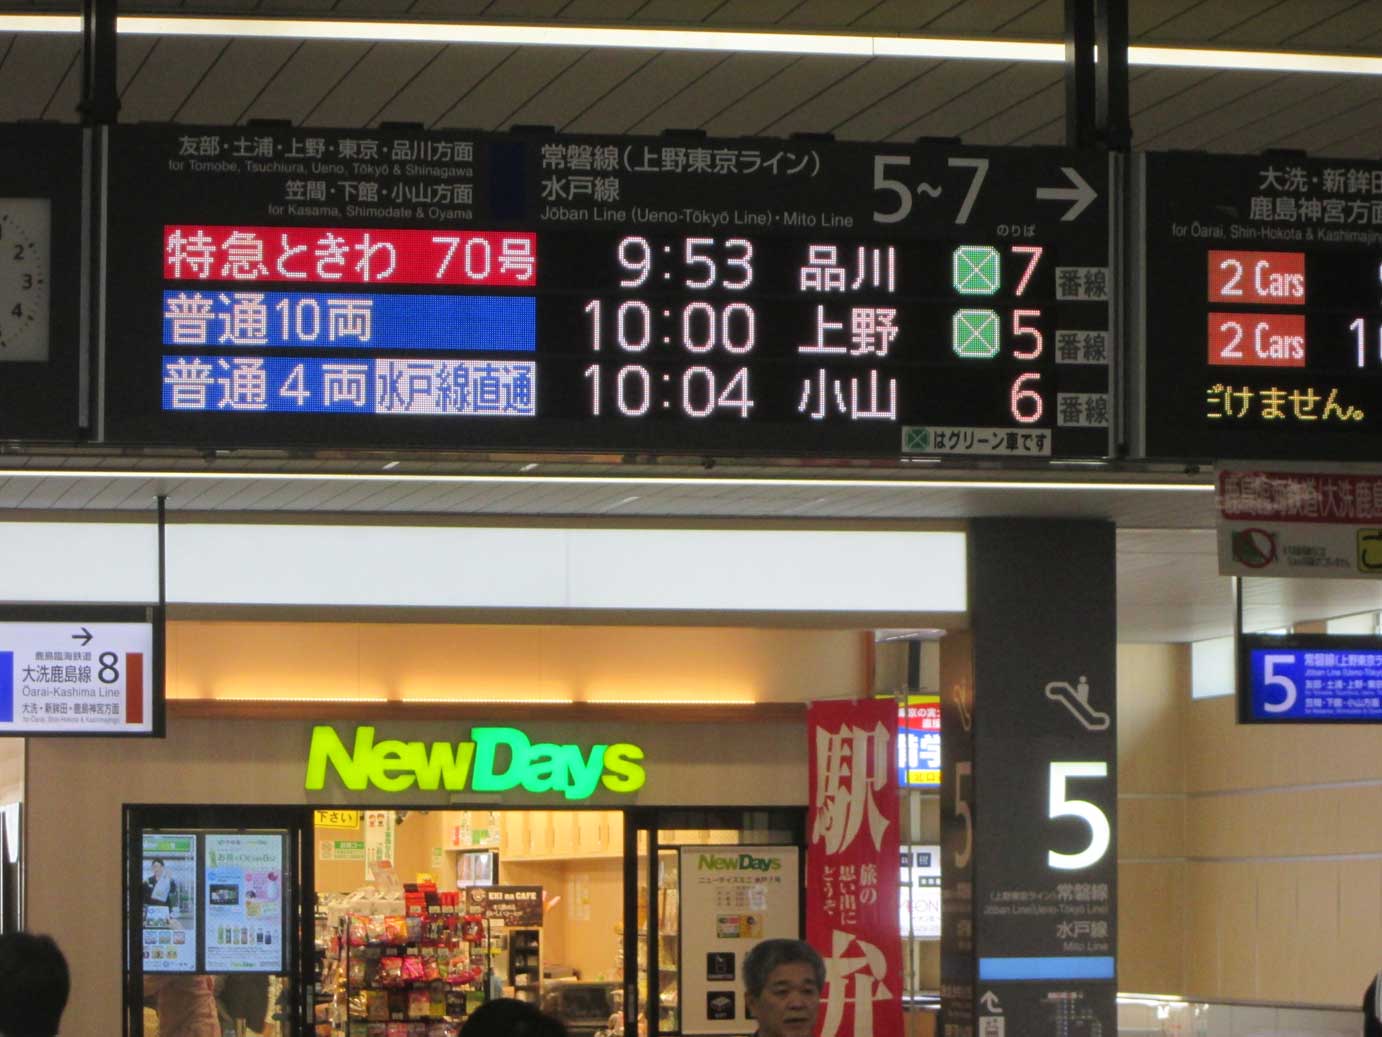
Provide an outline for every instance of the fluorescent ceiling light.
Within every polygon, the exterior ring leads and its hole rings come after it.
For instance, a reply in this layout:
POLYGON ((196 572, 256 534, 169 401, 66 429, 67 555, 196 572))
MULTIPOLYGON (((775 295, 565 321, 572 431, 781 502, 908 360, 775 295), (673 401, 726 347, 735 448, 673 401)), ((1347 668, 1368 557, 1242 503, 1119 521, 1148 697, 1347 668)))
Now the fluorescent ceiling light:
MULTIPOLYGON (((192 36, 231 38, 272 38, 524 46, 556 46, 809 55, 1033 62, 1059 64, 1065 60, 1064 43, 997 39, 770 32, 485 23, 447 23, 318 19, 212 18, 125 15, 118 18, 118 32, 125 35, 192 36)), ((1131 46, 1127 57, 1132 66, 1369 75, 1382 75, 1382 57, 1324 53, 1143 46, 1131 46)), ((79 16, 42 14, 0 14, 0 32, 79 34, 82 26, 79 16)))
POLYGON ((885 479, 703 476, 699 477, 457 474, 415 473, 397 474, 369 473, 177 471, 37 469, 0 467, 0 479, 51 479, 160 482, 195 481, 338 482, 401 484, 475 484, 679 487, 729 487, 835 489, 884 489, 910 493, 928 489, 1026 489, 1061 492, 1167 492, 1214 493, 1216 488, 1212 482, 1126 481, 1072 481, 1005 479, 885 479))

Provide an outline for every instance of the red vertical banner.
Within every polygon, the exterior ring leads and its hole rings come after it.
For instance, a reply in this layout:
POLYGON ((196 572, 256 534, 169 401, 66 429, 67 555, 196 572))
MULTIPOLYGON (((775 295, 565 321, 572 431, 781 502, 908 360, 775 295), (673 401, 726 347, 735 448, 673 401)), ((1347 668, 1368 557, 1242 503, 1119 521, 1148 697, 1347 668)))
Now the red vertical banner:
POLYGON ((138 725, 144 723, 144 698, 143 653, 130 652, 126 654, 125 723, 132 725, 138 725))
POLYGON ((826 959, 827 977, 817 1037, 902 1037, 902 946, 899 922, 899 798, 897 780, 897 704, 891 699, 811 703, 808 713, 810 796, 807 865, 807 939, 826 959))

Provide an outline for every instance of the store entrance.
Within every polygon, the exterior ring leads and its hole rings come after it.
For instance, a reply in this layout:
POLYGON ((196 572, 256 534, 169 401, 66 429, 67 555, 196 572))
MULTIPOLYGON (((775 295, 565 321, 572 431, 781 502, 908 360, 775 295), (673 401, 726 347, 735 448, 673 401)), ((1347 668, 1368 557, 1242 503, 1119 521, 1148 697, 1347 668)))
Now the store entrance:
POLYGON ((529 1001, 563 1020, 572 1037, 656 1037, 660 1035, 753 1033, 738 988, 743 953, 760 938, 801 934, 805 812, 802 808, 576 810, 136 806, 126 808, 127 934, 126 1034, 132 1037, 456 1037, 466 1017, 490 998, 511 997, 529 1001))
POLYGON ((511 997, 530 1001, 563 1018, 573 1037, 614 1036, 623 1033, 625 831, 621 810, 419 810, 318 811, 315 829, 316 953, 318 961, 317 1035, 327 1037, 399 1033, 412 1037, 452 1037, 465 1017, 490 997, 511 997))

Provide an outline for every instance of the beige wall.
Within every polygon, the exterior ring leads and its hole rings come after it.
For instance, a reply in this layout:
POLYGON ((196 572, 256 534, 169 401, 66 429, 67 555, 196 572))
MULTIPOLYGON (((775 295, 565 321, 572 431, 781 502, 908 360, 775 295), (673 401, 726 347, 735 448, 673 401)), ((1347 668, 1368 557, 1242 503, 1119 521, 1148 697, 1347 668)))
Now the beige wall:
POLYGON ((678 699, 782 702, 865 693, 872 639, 858 631, 708 627, 506 626, 439 624, 215 622, 181 621, 169 624, 167 692, 171 698, 295 698, 320 696, 400 699, 565 699, 579 701, 678 699))
POLYGON ((1192 996, 1208 991, 1225 998, 1355 1006, 1382 959, 1382 731, 1370 726, 1286 726, 1236 725, 1232 697, 1195 701, 1188 706, 1186 727, 1188 896, 1186 989, 1192 996))
POLYGON ((24 801, 25 740, 21 738, 0 738, 0 804, 24 801))
POLYGON ((1118 648, 1118 927, 1119 989, 1130 992, 1176 994, 1184 990, 1182 934, 1186 891, 1183 715, 1188 694, 1189 652, 1184 645, 1123 645, 1118 648))

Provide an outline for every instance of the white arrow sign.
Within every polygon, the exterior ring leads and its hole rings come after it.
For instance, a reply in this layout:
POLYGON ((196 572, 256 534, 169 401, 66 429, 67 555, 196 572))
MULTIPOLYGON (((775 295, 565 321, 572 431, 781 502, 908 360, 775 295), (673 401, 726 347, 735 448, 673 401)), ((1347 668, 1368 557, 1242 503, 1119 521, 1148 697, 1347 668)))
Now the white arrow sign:
POLYGON ((1036 199, 1041 200, 1068 201, 1072 203, 1070 207, 1061 217, 1062 222, 1073 221, 1098 197, 1098 192, 1092 188, 1074 168, 1062 166, 1061 170, 1073 186, 1068 188, 1054 187, 1044 187, 1036 189, 1036 199))
POLYGON ((1002 1014, 1003 1010, 997 997, 992 990, 987 990, 980 999, 980 1005, 988 1014, 1002 1014))

